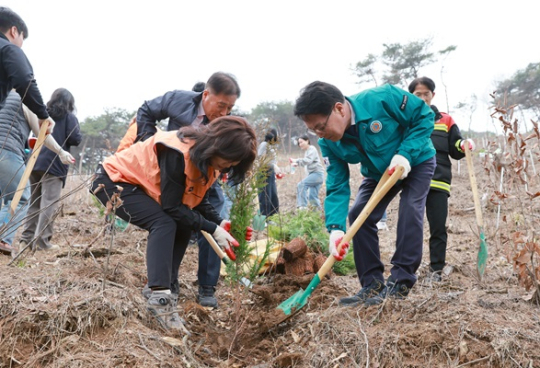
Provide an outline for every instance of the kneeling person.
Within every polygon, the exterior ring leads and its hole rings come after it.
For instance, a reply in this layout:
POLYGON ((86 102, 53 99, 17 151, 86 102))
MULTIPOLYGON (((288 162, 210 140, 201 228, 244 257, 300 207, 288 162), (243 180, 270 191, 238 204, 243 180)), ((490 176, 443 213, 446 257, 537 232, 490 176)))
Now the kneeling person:
POLYGON ((146 257, 149 292, 147 306, 165 328, 183 329, 176 307, 178 292, 178 271, 187 247, 192 230, 198 231, 203 230, 213 235, 217 243, 224 249, 239 243, 224 229, 231 225, 223 220, 208 201, 207 192, 214 182, 219 172, 227 172, 235 182, 241 182, 252 165, 256 155, 256 134, 244 118, 227 116, 216 119, 206 126, 196 128, 189 126, 176 131, 160 132, 143 142, 138 143, 104 160, 92 185, 92 192, 105 206, 116 192, 124 203, 116 211, 117 216, 144 229, 149 231, 146 257))

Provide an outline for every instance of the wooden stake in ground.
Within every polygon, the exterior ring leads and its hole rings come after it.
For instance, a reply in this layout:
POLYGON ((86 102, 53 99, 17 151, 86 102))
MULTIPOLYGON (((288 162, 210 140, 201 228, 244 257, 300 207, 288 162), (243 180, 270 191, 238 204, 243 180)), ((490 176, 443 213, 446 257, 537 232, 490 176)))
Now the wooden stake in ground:
POLYGON ((482 214, 476 179, 471 154, 468 146, 468 142, 464 143, 464 148, 468 169, 469 175, 474 202, 475 208, 476 217, 478 228, 480 240, 479 248, 477 258, 477 271, 479 279, 481 280, 485 271, 486 264, 488 255, 487 248, 486 240, 484 232, 482 214))
POLYGON ((25 170, 22 176, 13 198, 11 202, 10 211, 11 216, 15 215, 14 214, 23 192, 28 182, 31 173, 46 139, 46 134, 48 127, 49 123, 48 120, 41 126, 38 138, 31 155, 27 162, 25 170))

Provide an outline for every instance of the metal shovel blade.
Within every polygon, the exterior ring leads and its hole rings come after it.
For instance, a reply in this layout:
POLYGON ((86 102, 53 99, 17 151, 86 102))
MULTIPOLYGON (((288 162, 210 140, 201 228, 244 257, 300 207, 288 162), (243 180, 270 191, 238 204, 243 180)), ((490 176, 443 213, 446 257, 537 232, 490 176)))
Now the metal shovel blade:
POLYGON ((487 245, 485 235, 482 228, 481 230, 480 228, 480 243, 478 252, 477 257, 477 270, 479 278, 482 279, 483 275, 485 271, 488 255, 487 245))
POLYGON ((277 308, 283 310, 284 314, 288 316, 294 313, 299 310, 306 305, 309 297, 313 291, 318 285, 321 281, 317 273, 311 281, 306 290, 301 289, 289 298, 280 304, 277 308))

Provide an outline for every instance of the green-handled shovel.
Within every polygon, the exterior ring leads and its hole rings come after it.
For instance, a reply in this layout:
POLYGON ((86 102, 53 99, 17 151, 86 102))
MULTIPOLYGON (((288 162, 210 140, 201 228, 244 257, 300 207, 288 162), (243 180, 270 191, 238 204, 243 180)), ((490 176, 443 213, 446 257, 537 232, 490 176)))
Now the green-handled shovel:
POLYGON ((480 239, 480 243, 477 258, 477 271, 479 279, 482 280, 483 275, 485 271, 488 254, 487 247, 486 238, 484 232, 483 221, 480 201, 478 193, 478 189, 471 155, 468 144, 464 144, 464 149, 473 196, 477 223, 480 239))
MULTIPOLYGON (((369 216, 380 201, 399 179, 404 171, 403 167, 398 166, 392 175, 388 174, 388 170, 386 170, 374 191, 371 197, 357 218, 349 228, 338 246, 338 253, 344 243, 349 243, 358 230, 369 216)), ((302 288, 290 298, 280 304, 277 308, 283 311, 287 318, 298 311, 306 304, 309 297, 324 277, 332 267, 336 260, 331 254, 321 267, 304 292, 302 288)))

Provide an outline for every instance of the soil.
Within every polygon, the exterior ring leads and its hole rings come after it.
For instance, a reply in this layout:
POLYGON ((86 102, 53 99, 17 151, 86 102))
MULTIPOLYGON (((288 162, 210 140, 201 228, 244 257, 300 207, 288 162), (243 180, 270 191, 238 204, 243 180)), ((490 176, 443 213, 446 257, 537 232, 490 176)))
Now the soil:
MULTIPOLYGON (((356 293, 360 287, 356 275, 326 277, 310 296, 306 305, 288 315, 276 307, 310 283, 313 276, 270 275, 257 279, 252 291, 221 279, 217 291, 219 308, 214 310, 203 308, 196 303, 197 288, 196 281, 197 257, 196 245, 189 248, 180 270, 179 312, 192 336, 164 331, 147 312, 141 290, 146 281, 145 252, 147 233, 131 225, 112 236, 102 216, 85 189, 78 190, 82 177, 69 178, 62 212, 56 222, 54 241, 62 248, 58 251, 26 253, 13 263, 8 256, 0 256, 0 367, 373 367, 540 367, 540 306, 531 302, 532 294, 520 286, 505 249, 493 231, 498 209, 487 203, 484 212, 490 254, 485 274, 480 282, 476 272, 476 256, 479 240, 468 176, 464 164, 460 174, 454 164, 454 178, 449 217, 448 265, 440 283, 432 281, 428 272, 428 228, 424 230, 424 259, 418 271, 418 281, 408 298, 401 300, 388 300, 377 307, 338 308, 338 298, 356 293)), ((282 213, 294 211, 297 182, 303 177, 299 170, 277 181, 282 213)), ((389 231, 380 232, 381 256, 389 269, 394 247, 398 197, 388 209, 389 231)), ((491 181, 478 168, 477 176, 481 193, 492 191, 491 181)), ((353 188, 357 188, 360 178, 355 175, 353 188)))

